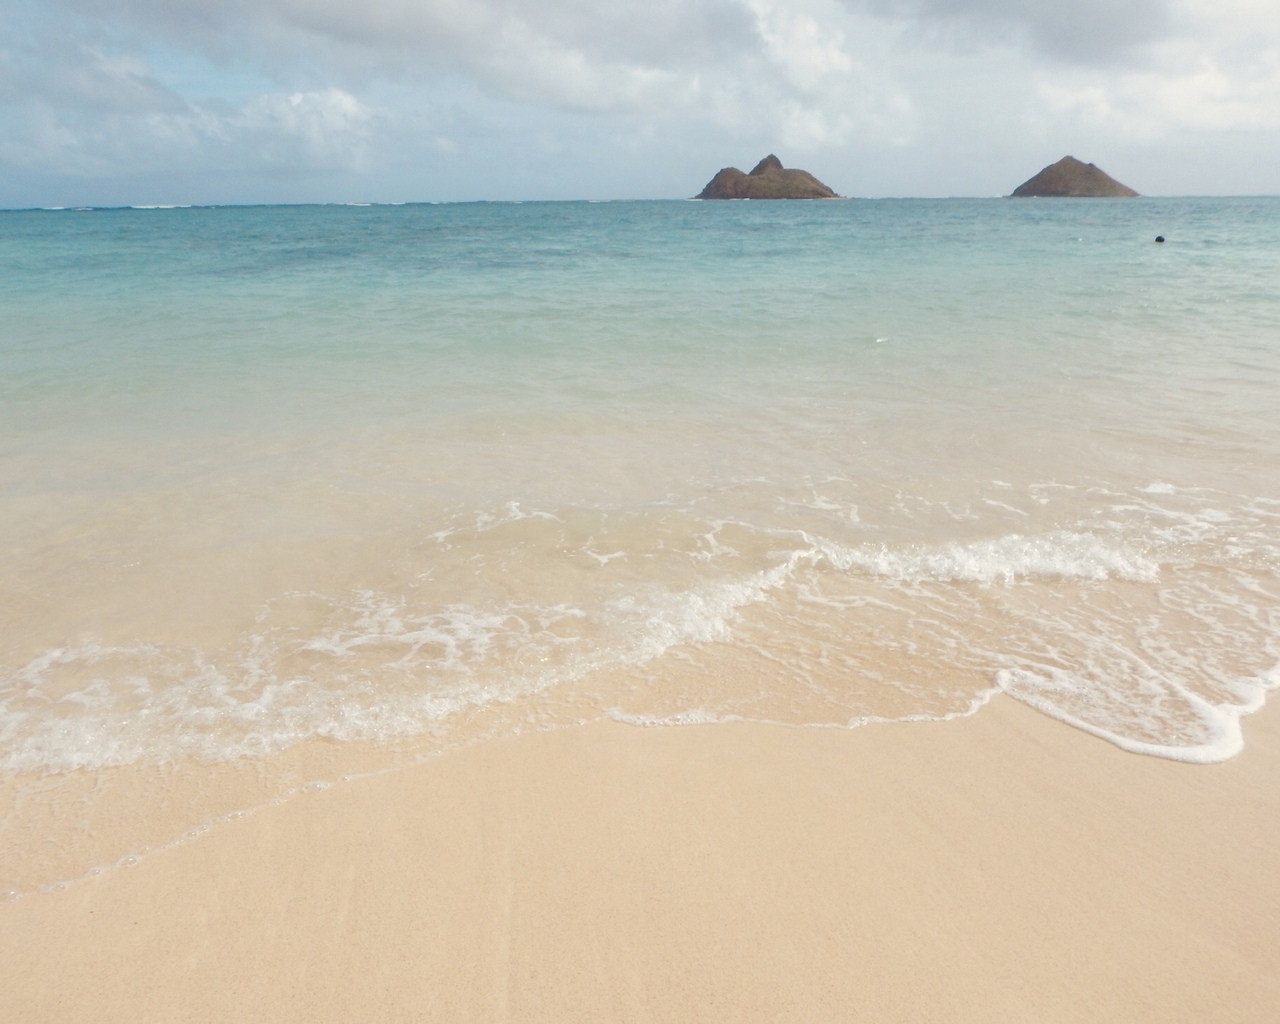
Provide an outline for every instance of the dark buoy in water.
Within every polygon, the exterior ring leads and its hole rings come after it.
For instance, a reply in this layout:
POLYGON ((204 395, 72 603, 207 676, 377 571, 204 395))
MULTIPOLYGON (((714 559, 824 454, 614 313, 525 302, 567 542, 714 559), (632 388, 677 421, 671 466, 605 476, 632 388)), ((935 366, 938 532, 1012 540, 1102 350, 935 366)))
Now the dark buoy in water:
POLYGON ((1164 243, 1165 239, 1163 235, 1157 235, 1155 239, 1155 243, 1164 243))

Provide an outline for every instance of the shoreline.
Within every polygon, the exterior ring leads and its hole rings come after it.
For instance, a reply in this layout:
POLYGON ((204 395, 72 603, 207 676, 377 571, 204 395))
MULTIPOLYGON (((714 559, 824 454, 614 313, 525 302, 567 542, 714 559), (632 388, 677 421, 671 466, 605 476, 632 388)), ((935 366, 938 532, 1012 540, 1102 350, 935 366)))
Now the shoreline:
POLYGON ((1176 1021, 1269 1022, 1280 999, 1280 711, 1265 707, 1247 720, 1245 751, 1221 765, 1189 765, 1126 752, 1000 696, 970 718, 850 730, 793 728, 740 723, 643 729, 611 722, 482 742, 408 767, 310 792, 225 823, 201 836, 72 886, 0 905, 0 1012, 27 1021, 234 1019, 248 1021, 575 1020, 1176 1021))
MULTIPOLYGON (((138 763, 57 773, 52 778, 73 782, 61 791, 48 788, 46 776, 27 773, 0 782, 0 817, 9 833, 7 849, 0 847, 0 905, 71 888, 194 841, 229 822, 268 811, 308 793, 425 766, 479 744, 514 741, 529 733, 509 721, 507 730, 490 726, 435 749, 422 748, 413 738, 393 743, 308 739, 260 758, 244 757, 209 763, 188 759, 180 763, 138 763), (35 869, 43 878, 20 878, 17 874, 37 864, 44 846, 43 862, 35 869), (61 872, 52 870, 57 861, 47 856, 52 844, 63 855, 61 872), (98 840, 98 859, 87 853, 89 835, 98 840), (58 828, 41 833, 42 823, 55 821, 58 828), (67 841, 74 835, 81 839, 79 847, 67 841)), ((797 723, 744 718, 706 719, 680 714, 664 717, 606 712, 598 716, 533 727, 534 733, 606 727, 613 722, 628 728, 701 728, 733 726, 806 731, 815 729, 847 732, 880 726, 935 725, 976 716, 997 698, 1015 701, 1067 728, 1081 731, 1127 753, 1185 764, 1214 765, 1234 759, 1245 747, 1243 723, 1267 706, 1267 697, 1280 683, 1279 665, 1252 680, 1253 699, 1249 704, 1219 706, 1213 709, 1232 734, 1228 752, 1210 745, 1174 746, 1134 741, 1064 714, 1024 695, 1013 697, 1005 681, 975 694, 965 709, 933 715, 909 714, 896 718, 873 716, 840 723, 797 723)))

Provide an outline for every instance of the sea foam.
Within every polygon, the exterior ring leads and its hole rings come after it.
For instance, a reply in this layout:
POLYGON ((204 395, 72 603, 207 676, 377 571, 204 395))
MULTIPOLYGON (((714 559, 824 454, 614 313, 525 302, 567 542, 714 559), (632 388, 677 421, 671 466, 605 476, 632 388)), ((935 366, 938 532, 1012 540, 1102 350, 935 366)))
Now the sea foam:
POLYGON ((905 549, 892 549, 885 545, 851 547, 820 539, 812 540, 814 552, 841 570, 859 569, 882 577, 907 581, 956 581, 986 583, 1034 578, 1073 581, 1099 581, 1115 578, 1153 583, 1159 576, 1159 564, 1146 553, 1092 534, 1056 530, 1046 535, 1032 537, 1013 534, 966 543, 950 542, 934 545, 918 545, 905 549))

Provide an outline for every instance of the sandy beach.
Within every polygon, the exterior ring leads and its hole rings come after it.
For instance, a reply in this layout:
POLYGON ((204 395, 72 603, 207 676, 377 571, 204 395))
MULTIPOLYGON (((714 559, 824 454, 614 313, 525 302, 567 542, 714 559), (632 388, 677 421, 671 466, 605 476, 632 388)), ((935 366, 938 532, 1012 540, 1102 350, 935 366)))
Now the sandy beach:
POLYGON ((1280 717, 1273 707, 1246 721, 1247 750, 1224 765, 1194 766, 1130 755, 1002 697, 970 719, 837 730, 735 725, 643 729, 610 723, 483 743, 405 770, 335 785, 217 827, 204 836, 88 881, 0 906, 0 1016, 9 1021, 803 1021, 1272 1022, 1280 999, 1280 717))

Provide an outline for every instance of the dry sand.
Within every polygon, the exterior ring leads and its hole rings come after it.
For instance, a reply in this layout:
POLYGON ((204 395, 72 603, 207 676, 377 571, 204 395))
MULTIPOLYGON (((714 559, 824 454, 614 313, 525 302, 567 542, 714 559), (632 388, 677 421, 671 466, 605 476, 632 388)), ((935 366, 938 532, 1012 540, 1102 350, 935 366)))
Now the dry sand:
POLYGON ((1246 722, 1247 751, 1223 766, 1189 766, 1128 754, 1001 698, 973 718, 948 723, 875 726, 852 731, 733 725, 642 730, 611 723, 482 744, 397 773, 340 784, 218 827, 205 836, 73 887, 0 905, 0 1020, 18 1022, 638 1021, 1104 1022, 1267 1022, 1280 1016, 1280 716, 1273 708, 1246 722))

